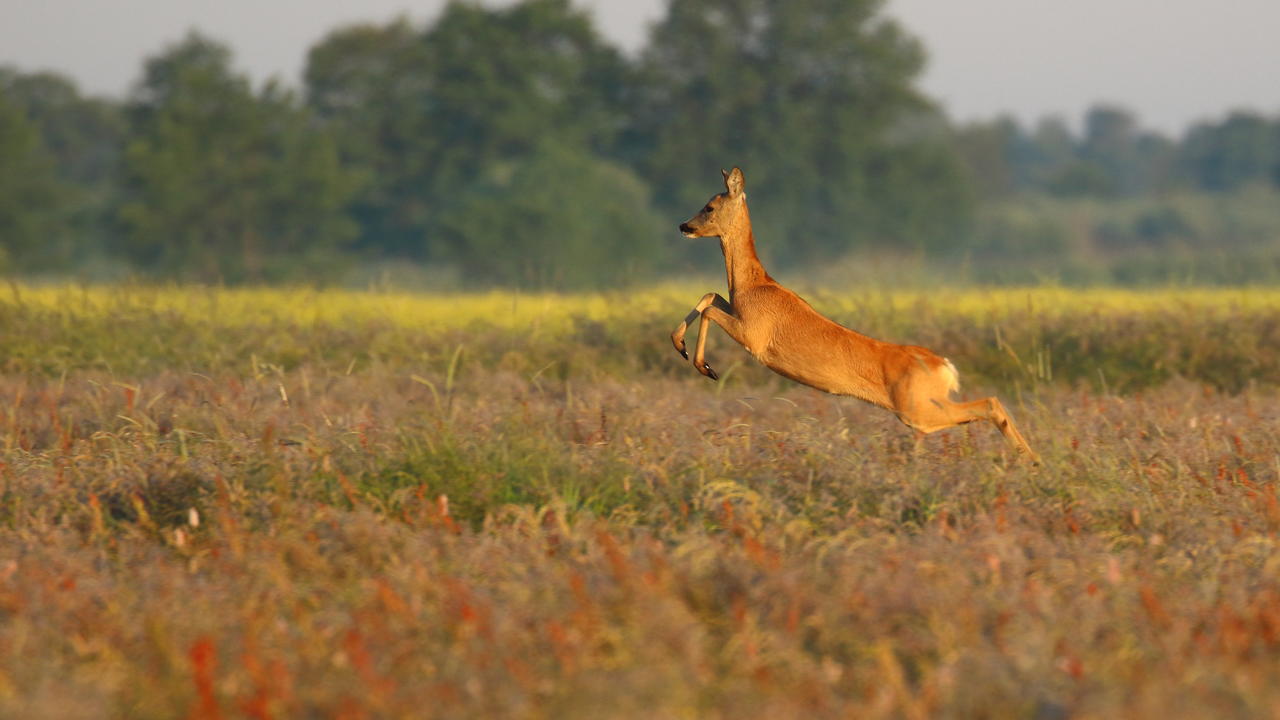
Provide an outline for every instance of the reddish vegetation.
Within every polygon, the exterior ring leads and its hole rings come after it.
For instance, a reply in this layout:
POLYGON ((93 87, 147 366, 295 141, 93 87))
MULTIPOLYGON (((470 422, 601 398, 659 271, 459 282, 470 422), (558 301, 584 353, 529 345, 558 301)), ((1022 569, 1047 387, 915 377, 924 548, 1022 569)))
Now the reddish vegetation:
POLYGON ((1263 717, 1280 709, 1280 593, 1277 395, 1261 388, 1230 396, 1190 382, 1173 382, 1126 397, 1045 384, 1031 392, 1001 391, 1045 465, 1021 463, 989 428, 959 428, 928 437, 919 455, 895 419, 854 402, 754 378, 714 386, 699 378, 639 373, 628 379, 512 369, 519 346, 508 346, 501 362, 414 372, 312 366, 261 374, 140 372, 121 378, 88 371, 0 376, 0 715, 7 717, 930 717, 940 716, 1263 717))

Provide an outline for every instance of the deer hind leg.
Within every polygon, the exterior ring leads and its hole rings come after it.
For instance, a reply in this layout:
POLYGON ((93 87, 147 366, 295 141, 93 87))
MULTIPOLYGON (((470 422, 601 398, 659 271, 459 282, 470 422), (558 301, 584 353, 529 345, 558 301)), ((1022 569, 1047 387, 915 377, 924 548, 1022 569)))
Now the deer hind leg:
POLYGON ((909 413, 899 413, 904 422, 919 432, 930 433, 950 427, 979 420, 989 420, 1012 445, 1026 453, 1031 460, 1038 464, 1040 459, 1016 427, 1008 413, 997 397, 989 397, 981 400, 965 402, 956 402, 944 398, 927 400, 909 413))
POLYGON ((705 295, 695 306, 671 334, 671 339, 674 346, 684 359, 689 359, 685 341, 685 334, 690 324, 699 319, 705 309, 714 303, 719 305, 727 312, 731 311, 729 303, 717 293, 712 292, 705 295))
POLYGON ((996 427, 1006 438, 1010 442, 1024 451, 1034 463, 1040 464, 1040 457, 1032 449, 1014 424, 1011 418, 1000 401, 996 397, 991 397, 986 400, 990 404, 991 420, 996 427))
POLYGON ((705 346, 710 323, 714 321, 718 325, 737 342, 745 347, 745 334, 740 320, 731 313, 731 306, 716 294, 714 303, 702 311, 697 341, 693 361, 694 366, 704 375, 714 380, 718 380, 718 376, 705 360, 705 346))

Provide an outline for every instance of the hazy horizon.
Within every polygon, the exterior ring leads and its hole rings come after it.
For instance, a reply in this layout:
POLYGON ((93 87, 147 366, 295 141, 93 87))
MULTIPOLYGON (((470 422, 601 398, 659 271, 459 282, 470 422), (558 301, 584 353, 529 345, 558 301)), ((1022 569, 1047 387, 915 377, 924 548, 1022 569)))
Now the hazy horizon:
MULTIPOLYGON (((1022 0, 981 0, 960 4, 921 0, 889 0, 886 10, 925 44, 931 58, 919 85, 957 120, 966 121, 1010 114, 1026 122, 1057 115, 1075 124, 1086 109, 1096 103, 1117 104, 1134 112, 1145 126, 1177 135, 1193 122, 1218 118, 1238 108, 1272 115, 1280 111, 1280 97, 1267 71, 1280 65, 1280 47, 1270 37, 1280 24, 1280 6, 1260 0, 1239 0, 1209 12, 1197 2, 1138 0, 1119 5, 1093 0, 1064 5, 1022 0)), ((122 97, 138 76, 142 61, 195 28, 231 45, 237 65, 260 83, 273 76, 297 86, 307 49, 336 27, 357 22, 383 23, 403 14, 419 24, 436 17, 445 0, 368 0, 356 8, 336 0, 208 1, 178 4, 156 0, 126 0, 107 6, 60 0, 31 3, 0 0, 0 62, 27 71, 51 70, 71 76, 85 93, 122 97)), ((642 46, 650 24, 661 16, 666 0, 574 0, 594 13, 602 34, 630 53, 642 46)))

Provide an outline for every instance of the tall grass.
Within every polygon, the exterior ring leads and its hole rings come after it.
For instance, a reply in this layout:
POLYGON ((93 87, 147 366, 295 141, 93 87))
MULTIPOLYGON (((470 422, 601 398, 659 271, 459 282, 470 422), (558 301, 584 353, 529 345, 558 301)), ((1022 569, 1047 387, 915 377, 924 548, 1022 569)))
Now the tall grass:
MULTIPOLYGON (((463 364, 585 378, 655 372, 674 378, 685 369, 672 361, 666 335, 706 288, 665 287, 636 293, 564 295, 497 292, 473 295, 422 295, 342 291, 161 288, 37 288, 13 286, 0 296, 0 361, 6 372, 52 376, 89 369, 127 376, 167 369, 194 372, 245 372, 255 376, 307 366, 348 371, 376 366, 399 372, 463 364)), ((834 292, 817 289, 805 293, 818 309, 851 327, 880 338, 927 345, 955 359, 968 378, 1008 390, 1050 380, 1126 390, 1155 386, 1178 376, 1236 392, 1251 383, 1280 384, 1280 359, 1266 350, 1280 342, 1280 291, 1265 289, 1179 289, 1140 291, 1039 288, 834 292)), ((740 379, 759 383, 771 378, 728 342, 714 350, 742 368, 740 379)))
POLYGON ((670 288, 633 297, 432 297, 251 291, 20 289, 0 306, 0 340, 8 370, 0 377, 0 715, 15 717, 791 717, 805 715, 875 717, 1263 717, 1280 707, 1279 449, 1268 331, 1280 294, 1250 291, 1148 294, 1027 291, 942 296, 812 294, 815 305, 859 329, 943 347, 979 391, 996 386, 1046 464, 1036 469, 1018 460, 989 426, 968 426, 929 437, 918 454, 898 421, 878 410, 771 379, 716 335, 708 354, 729 377, 713 385, 678 358, 665 336, 699 293, 670 288), (1259 357, 1225 382, 1195 375, 1195 358, 1240 358, 1259 357), (1173 364, 1160 375, 1123 356, 1142 349, 1173 364), (1065 333, 1102 343, 1064 355, 1065 333))

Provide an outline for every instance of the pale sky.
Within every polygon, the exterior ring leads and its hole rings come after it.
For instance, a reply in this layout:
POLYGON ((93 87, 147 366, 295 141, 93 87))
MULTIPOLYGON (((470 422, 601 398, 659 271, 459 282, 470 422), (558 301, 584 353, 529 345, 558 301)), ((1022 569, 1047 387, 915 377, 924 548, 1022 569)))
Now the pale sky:
MULTIPOLYGON (((931 60, 920 85, 958 120, 985 118, 1006 112, 1028 121, 1056 113, 1074 122, 1096 100, 1120 104, 1136 112, 1145 125, 1176 133, 1192 121, 1219 118, 1237 107, 1280 115, 1280 41, 1280 3, 1275 0, 1006 0, 889 0, 888 10, 928 47, 931 60)), ((261 80, 273 75, 296 84, 309 47, 337 25, 360 21, 384 22, 404 13, 418 23, 435 17, 445 0, 0 0, 0 62, 25 70, 53 69, 73 77, 86 93, 122 96, 137 78, 142 60, 195 28, 232 46, 238 66, 261 80)), ((574 0, 580 6, 592 9, 603 32, 623 49, 634 50, 643 42, 649 24, 660 16, 667 0, 574 0)))

